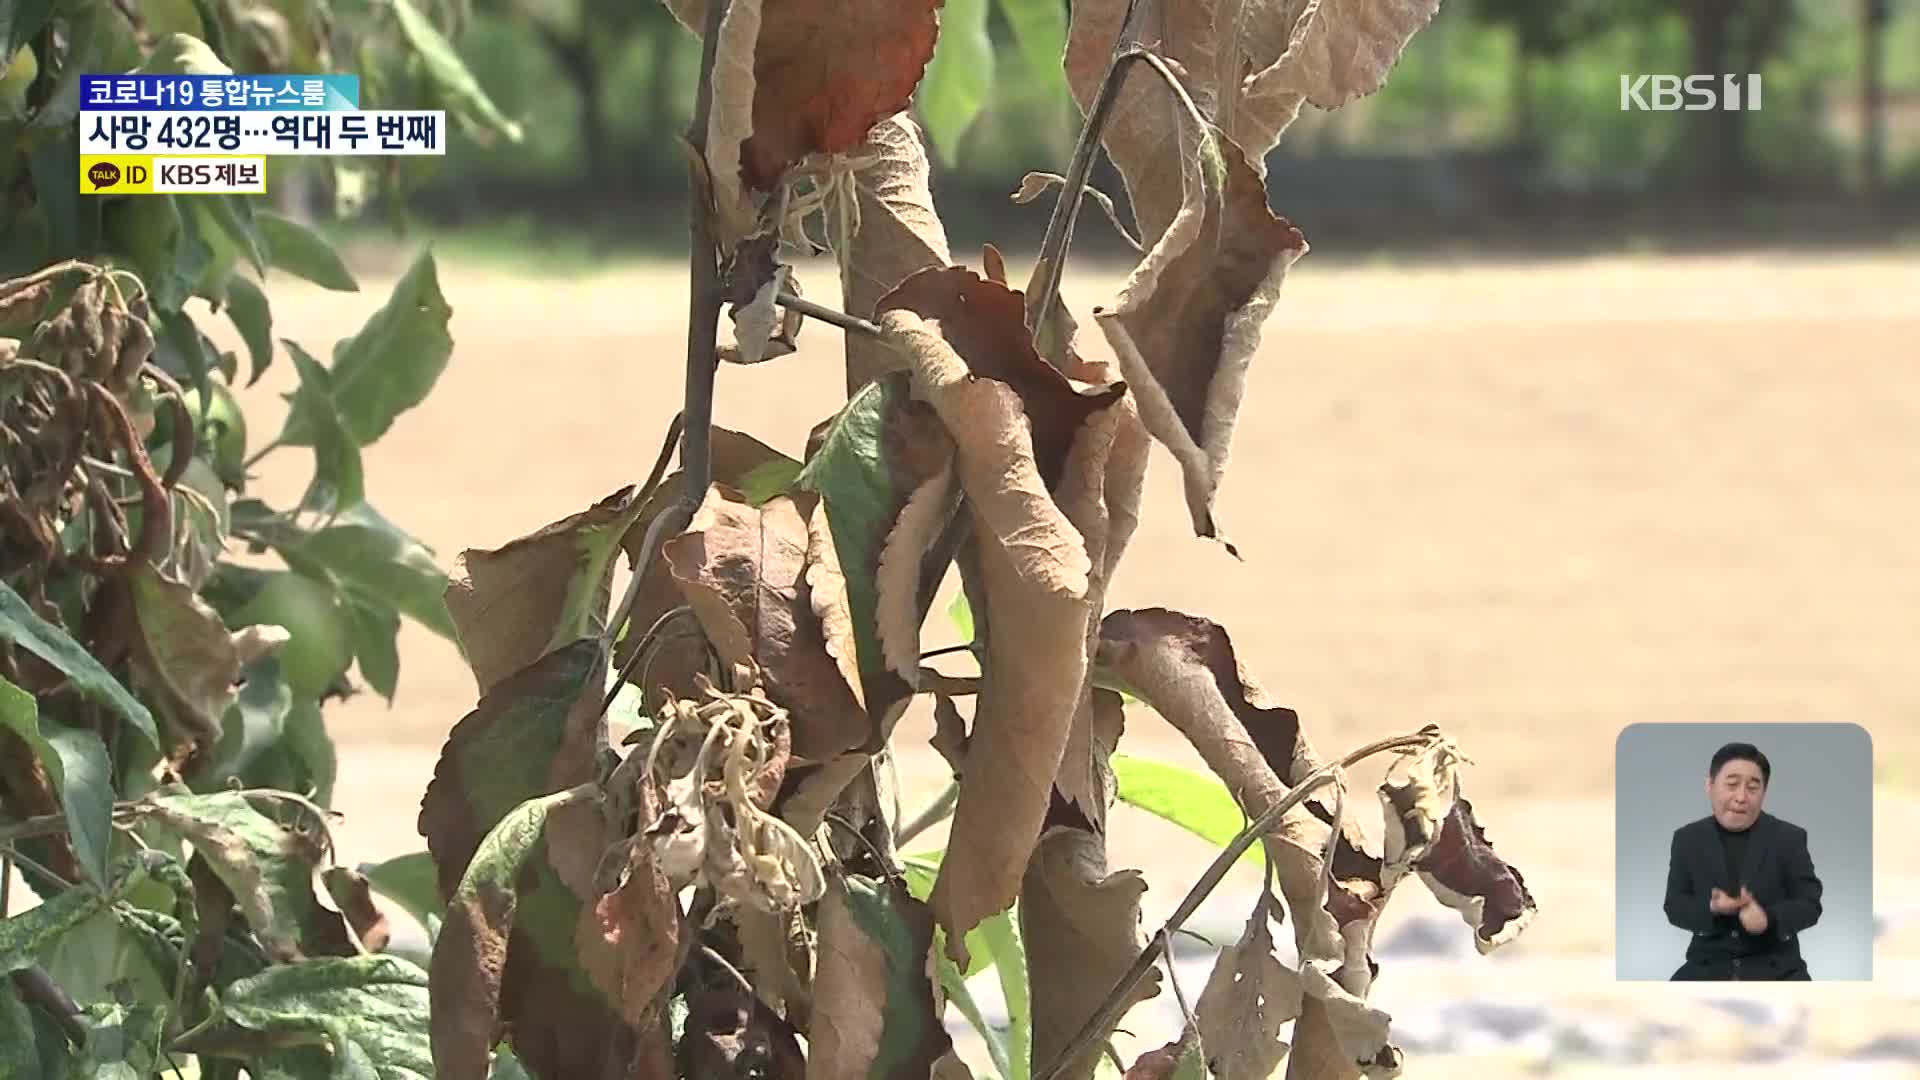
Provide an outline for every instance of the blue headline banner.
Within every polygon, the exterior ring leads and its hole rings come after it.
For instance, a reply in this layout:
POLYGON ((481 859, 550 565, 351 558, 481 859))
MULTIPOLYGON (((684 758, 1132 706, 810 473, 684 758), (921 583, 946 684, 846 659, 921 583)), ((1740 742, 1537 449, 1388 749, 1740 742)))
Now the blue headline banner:
POLYGON ((124 75, 86 74, 81 77, 80 109, 99 111, 262 111, 293 112, 349 110, 358 108, 359 75, 124 75))

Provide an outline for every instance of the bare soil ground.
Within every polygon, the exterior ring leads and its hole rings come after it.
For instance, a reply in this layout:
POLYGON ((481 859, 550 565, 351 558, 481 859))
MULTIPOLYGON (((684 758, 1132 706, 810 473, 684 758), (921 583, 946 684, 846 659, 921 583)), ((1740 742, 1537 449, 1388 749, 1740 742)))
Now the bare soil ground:
MULTIPOLYGON (((1912 911, 1920 877, 1906 854, 1920 799, 1920 258, 1773 255, 1400 267, 1300 263, 1264 333, 1218 514, 1246 561, 1191 536, 1171 459, 1158 452, 1141 527, 1109 599, 1114 606, 1168 605, 1211 616, 1231 628, 1247 667, 1301 712, 1323 751, 1439 721, 1476 759, 1466 778, 1495 844, 1525 870, 1544 913, 1508 958, 1469 958, 1384 972, 1375 999, 1397 1012, 1434 993, 1508 996, 1615 1016, 1674 1012, 1679 994, 1612 982, 1614 739, 1633 721, 1857 721, 1873 732, 1879 778, 1877 907, 1912 911)), ((450 560, 464 546, 496 546, 641 479, 680 400, 685 298, 682 268, 662 262, 541 281, 494 266, 442 265, 458 347, 436 393, 367 452, 370 499, 450 560)), ((343 752, 338 797, 347 859, 375 859, 418 848, 414 817, 441 738, 474 703, 474 685, 452 646, 408 624, 396 703, 367 694, 329 713, 343 752)), ((721 374, 716 418, 794 454, 842 396, 838 333, 811 325, 797 357, 721 374)), ((1919 1016, 1920 930, 1908 922, 1882 939, 1874 985, 1806 990, 1815 1034, 1772 1058, 1848 1054, 1919 1016)), ((395 263, 367 261, 362 294, 276 287, 274 331, 322 353, 381 303, 395 263)), ((1150 919, 1158 925, 1208 854, 1160 822, 1125 813, 1116 820, 1115 862, 1148 870, 1150 919)), ((1498 1076, 1579 1055, 1526 1042, 1416 1056, 1409 1076, 1498 1076)), ((910 810, 945 781, 918 715, 907 722, 900 766, 910 810)), ((245 399, 257 408, 256 445, 275 430, 293 374, 283 360, 245 399)), ((1194 762, 1163 723, 1144 711, 1130 716, 1126 749, 1194 762)), ((297 495, 309 465, 297 450, 267 460, 257 489, 284 502, 297 495)), ((1753 1039, 1706 1037, 1692 1024, 1696 1046, 1661 1052, 1695 1062, 1757 1053, 1753 1039)), ((1117 271, 1076 275, 1065 292, 1080 313, 1112 298, 1117 271)), ((835 276, 826 265, 801 270, 809 295, 832 299, 835 276)), ((1216 927, 1236 927, 1242 893, 1209 909, 1216 927)), ((1410 894, 1395 914, 1449 913, 1410 894)), ((928 646, 952 640, 939 613, 928 621, 928 646)), ((1086 318, 1085 350, 1106 348, 1086 318)))

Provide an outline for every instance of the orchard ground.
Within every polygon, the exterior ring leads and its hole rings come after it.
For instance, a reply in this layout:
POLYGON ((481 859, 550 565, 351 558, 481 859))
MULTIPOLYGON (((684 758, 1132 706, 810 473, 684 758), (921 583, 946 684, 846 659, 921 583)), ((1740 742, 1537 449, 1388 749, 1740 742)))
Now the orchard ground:
MULTIPOLYGON (((1564 261, 1343 265, 1314 253, 1294 268, 1253 370, 1217 515, 1246 561, 1191 535, 1173 460, 1157 449, 1140 527, 1108 599, 1112 607, 1168 606, 1212 617, 1230 629, 1244 665, 1300 713, 1323 754, 1438 721, 1475 760, 1463 779, 1497 848, 1524 871, 1543 914, 1509 953, 1386 960, 1372 1000, 1395 1014, 1414 1077, 1527 1073, 1532 1061, 1773 1060, 1789 1072, 1880 1047, 1909 1076, 1920 1048, 1899 1043, 1920 1005, 1920 871, 1904 854, 1920 810, 1920 257, 1782 252, 1739 256, 1614 256, 1564 261), (1878 775, 1876 905, 1890 922, 1878 946, 1875 984, 1742 994, 1783 1010, 1757 1020, 1700 993, 1612 982, 1614 740, 1624 724, 1645 721, 1857 721, 1873 732, 1878 775), (1476 1042, 1474 1022, 1424 1002, 1458 1001, 1515 1017, 1476 1042)), ((681 400, 686 278, 680 262, 626 262, 588 273, 444 256, 441 265, 457 350, 435 393, 366 453, 369 499, 451 561, 464 546, 496 546, 642 479, 681 400)), ((396 702, 367 693, 327 714, 340 748, 341 857, 357 863, 420 848, 414 820, 442 738, 475 701, 475 685, 453 646, 408 623, 396 702)), ((795 357, 720 373, 715 419, 799 456, 808 431, 843 399, 839 332, 811 324, 795 357)), ((321 353, 375 309, 409 252, 357 250, 358 295, 276 283, 274 332, 321 353)), ((1146 871, 1149 926, 1157 926, 1205 864, 1209 850, 1166 824, 1122 808, 1112 823, 1113 864, 1146 871)), ((945 783, 924 708, 901 726, 899 769, 909 814, 945 783)), ((1112 299, 1124 267, 1074 274, 1064 294, 1081 318, 1083 351, 1109 356, 1088 311, 1112 299)), ((1130 709, 1123 750, 1199 765, 1182 741, 1149 711, 1130 709)), ((277 428, 294 375, 284 356, 245 400, 259 444, 277 428)), ((1257 877, 1240 871, 1203 911, 1200 928, 1218 941, 1236 935, 1257 877)), ((1412 884, 1396 899, 1381 936, 1435 918, 1465 941, 1459 920, 1412 884)), ((280 504, 294 501, 309 470, 300 450, 265 461, 255 483, 280 504)), ((1173 1035, 1176 1013, 1164 989, 1154 1016, 1128 1023, 1149 1046, 1173 1035)), ((838 278, 824 262, 799 269, 808 296, 832 301, 838 278)), ((926 627, 928 648, 955 640, 944 610, 951 583, 926 627)), ((203 319, 224 347, 238 347, 225 320, 203 319)), ((1196 995, 1206 967, 1183 966, 1183 990, 1196 995)))

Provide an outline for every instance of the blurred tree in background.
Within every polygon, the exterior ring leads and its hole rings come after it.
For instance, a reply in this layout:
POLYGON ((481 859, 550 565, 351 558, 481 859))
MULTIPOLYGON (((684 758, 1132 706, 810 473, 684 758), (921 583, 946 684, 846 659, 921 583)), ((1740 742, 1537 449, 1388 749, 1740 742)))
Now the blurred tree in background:
MULTIPOLYGON (((1382 93, 1331 115, 1307 110, 1285 150, 1279 186, 1304 220, 1394 231, 1377 213, 1382 197, 1404 210, 1410 228, 1536 212, 1599 218, 1682 205, 1720 210, 1764 202, 1859 207, 1875 196, 1902 213, 1920 207, 1920 0, 1454 0, 1414 43, 1382 93), (1763 110, 1648 113, 1619 109, 1621 74, 1763 73, 1763 110)), ((435 177, 415 202, 430 214, 465 224, 515 212, 678 241, 685 181, 677 139, 689 114, 698 47, 655 0, 475 0, 471 26, 460 42, 464 58, 528 135, 518 146, 456 142, 457 167, 435 177)), ((945 0, 937 52, 916 102, 936 150, 937 192, 960 234, 1032 209, 1010 208, 996 178, 1027 169, 1064 167, 1077 117, 1058 67, 1068 9, 1064 0, 945 0)), ((1111 174, 1095 176, 1117 198, 1123 194, 1111 174)))

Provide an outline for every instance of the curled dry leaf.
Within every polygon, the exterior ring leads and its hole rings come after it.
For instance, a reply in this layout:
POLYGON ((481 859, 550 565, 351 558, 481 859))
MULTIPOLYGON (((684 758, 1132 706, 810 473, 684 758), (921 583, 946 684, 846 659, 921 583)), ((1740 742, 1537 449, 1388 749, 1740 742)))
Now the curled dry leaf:
POLYGON ((360 871, 340 866, 332 866, 321 871, 321 879, 334 906, 352 932, 359 951, 371 953, 384 952, 391 938, 391 927, 387 916, 374 901, 370 882, 360 871))
MULTIPOLYGON (((1032 992, 1032 1064, 1036 1071, 1064 1052, 1083 1024, 1091 1018, 1145 946, 1146 938, 1141 928, 1140 901, 1148 886, 1138 870, 1109 872, 1103 837, 1072 826, 1055 826, 1042 837, 1028 864, 1020 896, 1021 935, 1027 950, 1032 992)), ((1125 1004, 1126 1008, 1158 995, 1160 975, 1157 967, 1135 987, 1125 1004)), ((1075 1078, 1090 1077, 1097 1062, 1101 1039, 1062 1075, 1075 1078)), ((964 947, 957 963, 965 964, 964 947)))
POLYGON ((1284 965, 1275 952, 1271 924, 1283 916, 1275 900, 1263 891, 1240 939, 1220 952, 1195 1008, 1196 1025, 1212 1071, 1221 1080, 1265 1080, 1273 1075, 1288 1051, 1284 1025, 1300 1016, 1302 993, 1301 976, 1284 965))
POLYGON ((1385 840, 1387 872, 1407 859, 1436 899, 1459 913, 1474 933, 1475 948, 1483 955, 1517 938, 1534 919, 1538 909, 1521 873, 1496 853, 1475 816, 1471 802, 1460 793, 1460 780, 1441 748, 1451 745, 1442 741, 1432 753, 1410 760, 1402 777, 1390 776, 1381 791, 1382 800, 1390 809, 1385 840), (1431 837, 1423 845, 1408 841, 1414 835, 1413 821, 1431 837))
MULTIPOLYGON (((855 156, 873 162, 853 176, 853 198, 829 202, 826 209, 829 233, 836 238, 845 311, 863 318, 872 318, 881 299, 916 272, 947 266, 951 260, 947 235, 935 210, 929 184, 930 166, 922 131, 909 114, 902 111, 875 126, 855 156)), ((846 380, 849 397, 863 385, 882 374, 902 367, 905 360, 886 344, 852 332, 846 336, 846 380)))
MULTIPOLYGON (((1303 97, 1327 110, 1379 89, 1410 37, 1432 17, 1440 0, 1202 0, 1198 2, 1158 5, 1142 28, 1142 39, 1175 71, 1201 115, 1241 148, 1257 176, 1265 176, 1264 160, 1296 114, 1303 97)), ((1187 120, 1158 76, 1141 63, 1133 63, 1126 75, 1102 141, 1125 180, 1143 243, 1156 244, 1183 202, 1182 169, 1190 157, 1165 152, 1187 120)), ((1129 4, 1127 0, 1084 0, 1073 5, 1064 67, 1070 87, 1083 111, 1091 108, 1129 4)))
POLYGON ((1275 306, 1286 271, 1309 248, 1301 232, 1269 209, 1265 186, 1236 147, 1223 141, 1224 185, 1217 198, 1209 198, 1199 162, 1187 158, 1185 198, 1173 222, 1124 284, 1114 309, 1094 312, 1140 405, 1141 419, 1181 464, 1189 512, 1198 536, 1217 537, 1212 507, 1225 468, 1248 373, 1266 319, 1275 306))
POLYGON ((932 403, 954 440, 957 475, 966 494, 973 548, 990 619, 988 653, 951 838, 931 898, 956 960, 964 955, 963 935, 986 915, 1005 909, 1017 893, 1021 871, 1039 836, 1076 705, 1086 684, 1089 577, 1094 568, 1083 539, 1053 496, 1082 427, 1125 392, 1121 386, 1081 392, 1033 351, 1021 294, 958 267, 915 274, 881 304, 880 325, 910 359, 917 394, 932 403))
POLYGON ((913 898, 903 878, 877 880, 836 874, 828 883, 819 916, 819 944, 807 1076, 835 1080, 863 1077, 876 1080, 930 1075, 936 1061, 949 1053, 953 1044, 940 1020, 931 976, 934 919, 927 905, 913 898))
POLYGON ((606 616, 614 553, 647 506, 632 487, 623 487, 588 508, 494 549, 466 549, 459 554, 444 597, 469 666, 483 695, 504 679, 557 648, 598 632, 606 616))
POLYGON ((242 667, 239 648, 218 613, 186 585, 143 564, 132 580, 133 605, 139 629, 140 656, 146 669, 177 707, 171 717, 186 728, 185 733, 197 747, 209 747, 218 741, 225 712, 237 698, 236 684, 242 667))
MULTIPOLYGON (((1295 757, 1310 757, 1294 711, 1269 702, 1264 690, 1240 666, 1225 630, 1209 621, 1162 608, 1112 612, 1103 620, 1097 662, 1118 676, 1191 741, 1211 770, 1221 777, 1250 818, 1259 816, 1286 795, 1295 757)), ((1288 909, 1295 913, 1294 929, 1300 956, 1317 959, 1344 957, 1345 951, 1334 916, 1323 908, 1325 869, 1321 854, 1327 829, 1303 803, 1284 814, 1265 839, 1288 909)))
POLYGON ((1373 1080, 1399 1077, 1405 1057, 1390 1041, 1390 1016, 1345 988, 1318 963, 1306 963, 1299 969, 1303 995, 1301 1014, 1294 1031, 1293 1062, 1290 1071, 1303 1076, 1362 1076, 1373 1080))
POLYGON ((779 232, 775 221, 760 232, 739 244, 727 266, 727 288, 734 328, 735 344, 720 347, 720 358, 726 362, 749 365, 792 354, 797 348, 796 340, 805 320, 800 312, 778 305, 780 293, 801 294, 791 266, 778 261, 779 232))
MULTIPOLYGON (((613 889, 597 897, 583 908, 575 932, 575 945, 587 975, 631 1025, 644 1026, 655 1009, 661 992, 669 987, 689 945, 676 896, 665 873, 658 865, 651 845, 637 840, 622 845, 624 864, 613 889)), ((651 796, 641 799, 639 829, 644 830, 654 818, 651 796)))
POLYGON ((757 664, 768 697, 790 715, 793 751, 808 760, 823 760, 864 744, 869 736, 865 716, 830 654, 806 586, 805 565, 808 553, 808 526, 794 499, 783 495, 753 507, 736 488, 715 484, 685 532, 663 544, 664 554, 682 591, 724 664, 757 664))

